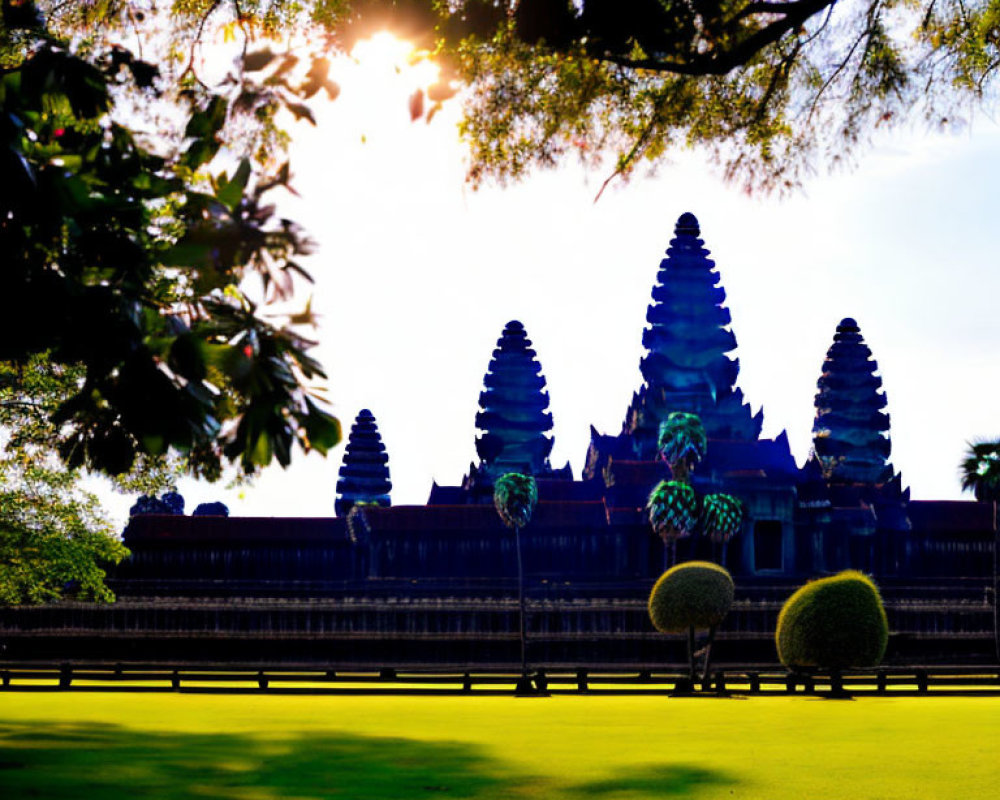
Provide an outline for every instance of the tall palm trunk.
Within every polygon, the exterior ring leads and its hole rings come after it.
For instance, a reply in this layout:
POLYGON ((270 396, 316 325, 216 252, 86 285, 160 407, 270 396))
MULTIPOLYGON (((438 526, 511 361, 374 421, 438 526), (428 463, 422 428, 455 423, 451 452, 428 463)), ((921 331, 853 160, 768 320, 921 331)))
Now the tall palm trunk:
POLYGON ((524 577, 521 546, 520 528, 515 526, 514 530, 515 534, 518 580, 519 626, 519 632, 521 656, 521 675, 523 684, 528 674, 526 654, 526 616, 524 590, 524 577))

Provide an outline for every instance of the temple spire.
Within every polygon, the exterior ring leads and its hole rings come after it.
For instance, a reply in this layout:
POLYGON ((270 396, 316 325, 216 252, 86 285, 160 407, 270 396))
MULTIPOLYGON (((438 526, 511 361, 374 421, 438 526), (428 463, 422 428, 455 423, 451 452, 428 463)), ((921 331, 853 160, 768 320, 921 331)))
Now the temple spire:
POLYGON ((725 305, 726 293, 700 234, 699 222, 692 213, 684 213, 678 220, 666 256, 661 262, 646 319, 649 324, 642 336, 647 352, 639 365, 645 383, 634 397, 622 432, 631 435, 636 454, 641 458, 654 457, 659 424, 674 410, 697 414, 702 419, 709 437, 720 439, 757 439, 760 433, 763 414, 753 415, 735 384, 739 369, 738 360, 726 355, 736 348, 736 338, 730 328, 731 316, 725 305))
POLYGON ((828 482, 839 484, 881 484, 891 479, 893 471, 888 459, 891 447, 888 435, 890 425, 889 416, 883 410, 887 404, 881 377, 875 374, 878 366, 854 319, 845 317, 837 327, 833 342, 824 361, 815 400, 816 414, 813 430, 815 451, 828 482))
POLYGON ((504 473, 513 471, 536 475, 552 471, 548 459, 554 442, 549 432, 553 427, 545 378, 541 374, 541 367, 522 324, 515 320, 508 323, 498 341, 484 379, 484 389, 479 398, 480 410, 476 416, 476 426, 482 432, 476 441, 476 449, 481 460, 478 471, 493 479, 504 473))
POLYGON ((335 511, 338 517, 346 517, 351 508, 358 503, 372 503, 384 506, 391 505, 390 496, 391 486, 386 449, 381 440, 373 414, 367 409, 362 409, 357 416, 350 433, 336 487, 335 511))

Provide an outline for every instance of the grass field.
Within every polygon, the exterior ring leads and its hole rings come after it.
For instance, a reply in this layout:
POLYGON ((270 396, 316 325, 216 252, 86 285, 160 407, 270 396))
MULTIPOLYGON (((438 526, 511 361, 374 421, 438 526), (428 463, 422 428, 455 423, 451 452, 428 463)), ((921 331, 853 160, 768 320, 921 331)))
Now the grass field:
POLYGON ((614 800, 742 798, 813 800, 848 798, 855 800, 973 800, 1000 797, 1000 698, 873 698, 837 702, 809 697, 704 698, 555 696, 543 699, 488 696, 310 696, 143 693, 10 693, 0 693, 0 798, 218 798, 228 800, 343 798, 350 800, 391 800, 397 798, 532 798, 614 800))

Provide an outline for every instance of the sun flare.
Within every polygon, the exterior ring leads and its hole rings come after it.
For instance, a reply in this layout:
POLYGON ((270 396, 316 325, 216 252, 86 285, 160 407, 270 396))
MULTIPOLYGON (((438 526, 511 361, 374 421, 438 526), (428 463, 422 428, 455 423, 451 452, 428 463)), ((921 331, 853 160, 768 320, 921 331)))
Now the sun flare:
POLYGON ((439 80, 440 68, 430 58, 426 51, 417 50, 413 44, 397 37, 388 31, 381 31, 366 39, 358 40, 350 54, 351 62, 356 68, 357 77, 368 83, 401 83, 412 88, 425 88, 439 80))

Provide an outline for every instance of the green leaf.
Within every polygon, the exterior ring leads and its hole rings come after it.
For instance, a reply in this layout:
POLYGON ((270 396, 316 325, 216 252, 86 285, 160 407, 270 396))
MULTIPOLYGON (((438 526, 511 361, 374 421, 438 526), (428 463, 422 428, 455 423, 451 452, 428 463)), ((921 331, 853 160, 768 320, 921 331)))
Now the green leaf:
POLYGON ((273 451, 271 439, 267 431, 262 431, 257 436, 253 446, 250 451, 250 459, 253 464, 257 466, 263 467, 268 465, 272 459, 273 451))
POLYGON ((211 160, 218 151, 220 146, 218 142, 204 138, 196 138, 189 146, 182 158, 182 163, 191 170, 196 170, 203 165, 211 160))
POLYGON ((189 268, 203 266, 211 261, 211 248, 209 244, 196 242, 185 239, 181 241, 159 254, 159 260, 163 265, 189 268))
POLYGON ((185 136, 189 138, 204 139, 212 137, 220 130, 225 122, 227 107, 225 98, 218 96, 214 96, 205 110, 196 112, 191 117, 185 129, 185 136))
POLYGON ((179 336, 175 339, 170 349, 169 364, 172 370, 189 380, 201 382, 206 376, 206 368, 202 340, 190 332, 179 336))
POLYGON ((306 398, 307 413, 301 420, 302 426, 306 433, 309 446, 324 454, 337 445, 342 437, 342 433, 340 423, 335 417, 320 409, 310 400, 306 398))
POLYGON ((232 178, 228 180, 225 175, 221 175, 216 193, 216 199, 234 213, 242 199, 251 173, 251 165, 249 159, 243 158, 240 163, 232 178))

